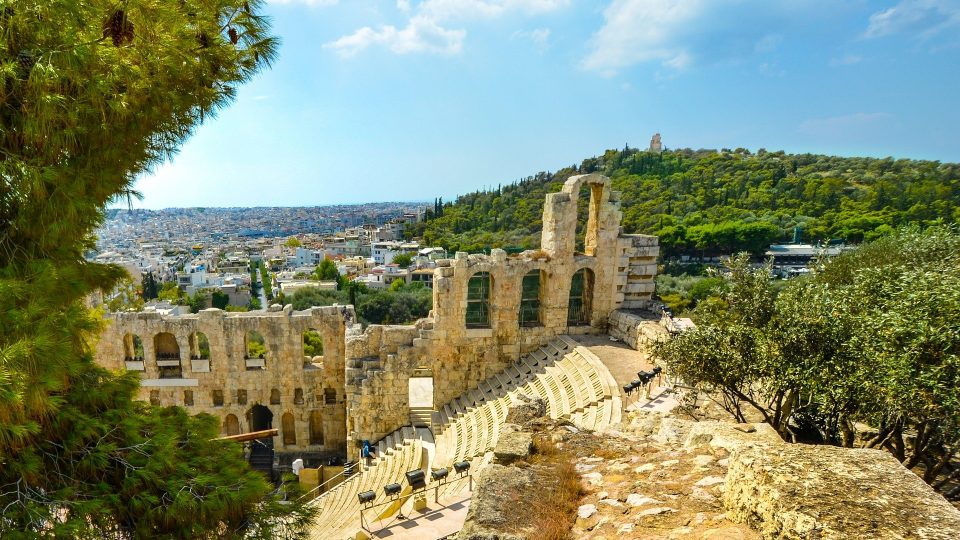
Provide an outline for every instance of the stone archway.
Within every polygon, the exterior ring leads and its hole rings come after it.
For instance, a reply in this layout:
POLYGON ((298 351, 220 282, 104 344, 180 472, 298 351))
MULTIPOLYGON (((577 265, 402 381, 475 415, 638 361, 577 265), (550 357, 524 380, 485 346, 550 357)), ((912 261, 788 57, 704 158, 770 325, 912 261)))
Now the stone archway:
POLYGON ((273 428, 272 422, 273 418, 273 414, 268 407, 258 404, 251 407, 247 414, 248 420, 248 425, 250 425, 251 431, 261 431, 273 428))

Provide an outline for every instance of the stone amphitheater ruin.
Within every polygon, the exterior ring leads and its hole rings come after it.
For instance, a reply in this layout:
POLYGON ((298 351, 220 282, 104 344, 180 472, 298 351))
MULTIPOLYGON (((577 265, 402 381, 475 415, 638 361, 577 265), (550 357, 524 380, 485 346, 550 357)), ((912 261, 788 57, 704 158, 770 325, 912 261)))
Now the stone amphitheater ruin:
MULTIPOLYGON (((107 368, 142 372, 140 398, 161 405, 176 405, 220 417, 224 436, 278 427, 279 433, 268 442, 281 466, 296 458, 303 458, 318 488, 311 493, 319 510, 311 538, 366 538, 360 510, 367 506, 366 522, 395 519, 418 501, 387 496, 382 487, 400 482, 405 497, 412 490, 404 481, 406 471, 422 469, 425 473, 469 461, 472 475, 487 469, 502 434, 509 408, 532 398, 543 399, 548 417, 563 420, 581 429, 619 437, 637 417, 624 418, 623 374, 614 372, 589 344, 613 337, 634 349, 642 349, 646 333, 660 331, 655 319, 641 314, 651 306, 658 252, 657 237, 621 234, 619 196, 605 176, 594 174, 571 177, 559 192, 545 196, 541 249, 512 256, 496 248, 489 256, 457 253, 454 259, 439 261, 434 273, 433 312, 413 325, 371 325, 361 330, 351 306, 315 307, 301 312, 277 305, 265 312, 229 313, 210 308, 194 315, 166 316, 150 312, 113 314, 97 346, 96 359, 107 368), (320 463, 360 461, 362 441, 373 443, 376 456, 348 477, 331 467, 311 468, 320 463), (587 222, 580 253, 577 249, 578 202, 588 192, 587 222), (373 500, 362 506, 357 494, 373 491, 373 500)), ((749 463, 738 465, 738 498, 730 516, 749 523, 766 537, 814 538, 809 531, 826 533, 818 538, 842 537, 811 526, 830 518, 794 509, 790 523, 772 526, 789 494, 766 499, 778 486, 760 485, 772 474, 750 470, 764 460, 751 453, 749 463), (809 534, 791 533, 801 523, 809 534)), ((940 530, 960 532, 960 516, 944 501, 919 505, 934 513, 940 530)), ((431 497, 446 500, 469 494, 473 482, 450 471, 450 478, 431 497)), ((660 438, 681 448, 692 446, 665 421, 660 438)), ((921 483, 912 491, 932 500, 938 497, 921 483)), ((702 441, 731 439, 722 428, 702 441)), ((898 475, 896 461, 875 466, 898 475)), ((905 538, 949 538, 935 534, 916 534, 905 538)), ((885 493, 875 490, 862 496, 882 500, 885 493)))

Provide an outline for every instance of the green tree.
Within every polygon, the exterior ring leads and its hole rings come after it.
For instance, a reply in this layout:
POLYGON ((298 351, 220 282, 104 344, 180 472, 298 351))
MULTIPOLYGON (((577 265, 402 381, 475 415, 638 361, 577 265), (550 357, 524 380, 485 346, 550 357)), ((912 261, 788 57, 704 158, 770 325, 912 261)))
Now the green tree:
POLYGON ((297 238, 294 236, 289 238, 288 238, 284 244, 286 247, 293 248, 301 247, 302 245, 301 241, 297 238))
POLYGON ((408 268, 412 263, 412 256, 407 253, 399 253, 393 257, 391 262, 398 265, 403 268, 408 268))
POLYGON ((0 172, 0 329, 0 537, 125 538, 137 537, 204 538, 293 536, 300 534, 312 512, 301 504, 280 504, 284 496, 247 467, 237 444, 211 440, 219 431, 212 416, 191 417, 179 408, 161 409, 136 401, 137 374, 112 374, 93 363, 93 341, 102 323, 83 303, 94 290, 111 291, 124 274, 119 267, 89 263, 82 258, 109 202, 131 195, 135 177, 160 163, 207 117, 228 103, 238 86, 274 58, 276 49, 258 0, 195 0, 187 3, 156 0, 120 3, 111 1, 19 0, 2 5, 0 23, 4 38, 0 46, 0 172))
POLYGON ((184 293, 175 282, 164 282, 158 294, 158 300, 168 301, 174 304, 179 304, 184 295, 184 293))
POLYGON ((225 309, 229 303, 229 296, 218 289, 212 292, 210 299, 212 307, 220 309, 225 309))
POLYGON ((333 260, 324 258, 316 268, 313 273, 314 279, 322 281, 331 281, 329 280, 339 281, 340 275, 333 260))
POLYGON ((106 303, 107 309, 111 312, 134 311, 142 311, 144 307, 144 301, 142 297, 142 291, 138 289, 133 280, 128 277, 119 282, 119 283, 110 294, 111 296, 106 303))
POLYGON ((908 228, 820 264, 812 276, 793 280, 778 294, 767 268, 752 269, 745 256, 735 259, 719 296, 703 302, 694 312, 698 327, 656 346, 654 353, 687 383, 715 391, 723 406, 742 422, 752 410, 790 440, 885 448, 949 498, 960 499, 960 491, 948 486, 960 475, 957 460, 960 444, 960 234, 955 228, 936 226, 924 230, 908 228), (873 431, 857 433, 857 424, 871 426, 873 431))
POLYGON ((141 284, 142 292, 142 296, 145 301, 158 298, 159 288, 155 278, 152 272, 148 272, 142 275, 142 280, 141 284))

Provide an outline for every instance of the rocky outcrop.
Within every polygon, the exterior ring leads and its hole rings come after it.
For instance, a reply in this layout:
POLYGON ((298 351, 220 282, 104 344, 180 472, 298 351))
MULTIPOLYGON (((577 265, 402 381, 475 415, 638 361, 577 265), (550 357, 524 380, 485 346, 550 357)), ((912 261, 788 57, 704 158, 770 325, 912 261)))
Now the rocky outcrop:
POLYGON ((521 540, 529 536, 521 529, 517 534, 506 531, 510 529, 517 530, 514 505, 504 504, 508 500, 515 499, 517 495, 535 487, 536 483, 535 478, 536 474, 533 469, 524 469, 496 464, 490 464, 481 471, 477 478, 470 509, 462 530, 457 536, 457 540, 521 540))
POLYGON ((960 538, 960 512, 890 455, 884 451, 795 444, 741 446, 733 451, 725 484, 724 501, 729 518, 749 524, 760 531, 764 538, 801 539, 903 539, 944 540, 960 538))
POLYGON ((533 442, 532 433, 516 429, 517 427, 507 423, 504 427, 505 431, 500 437, 493 451, 494 462, 498 464, 508 465, 520 460, 526 459, 530 454, 533 447, 533 442))

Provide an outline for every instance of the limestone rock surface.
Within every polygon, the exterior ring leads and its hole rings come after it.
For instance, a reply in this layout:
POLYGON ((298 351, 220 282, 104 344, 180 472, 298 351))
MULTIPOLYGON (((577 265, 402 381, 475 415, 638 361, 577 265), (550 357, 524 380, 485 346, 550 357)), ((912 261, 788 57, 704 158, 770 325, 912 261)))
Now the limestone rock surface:
POLYGON ((882 451, 796 444, 741 446, 732 453, 724 491, 724 501, 729 518, 749 524, 766 538, 838 540, 843 539, 894 539, 951 540, 960 538, 960 512, 927 486, 919 477, 906 469, 888 453, 882 451))
POLYGON ((494 462, 503 465, 507 465, 519 460, 524 459, 530 455, 532 444, 533 446, 532 436, 531 432, 519 431, 506 433, 501 436, 494 450, 494 462))

